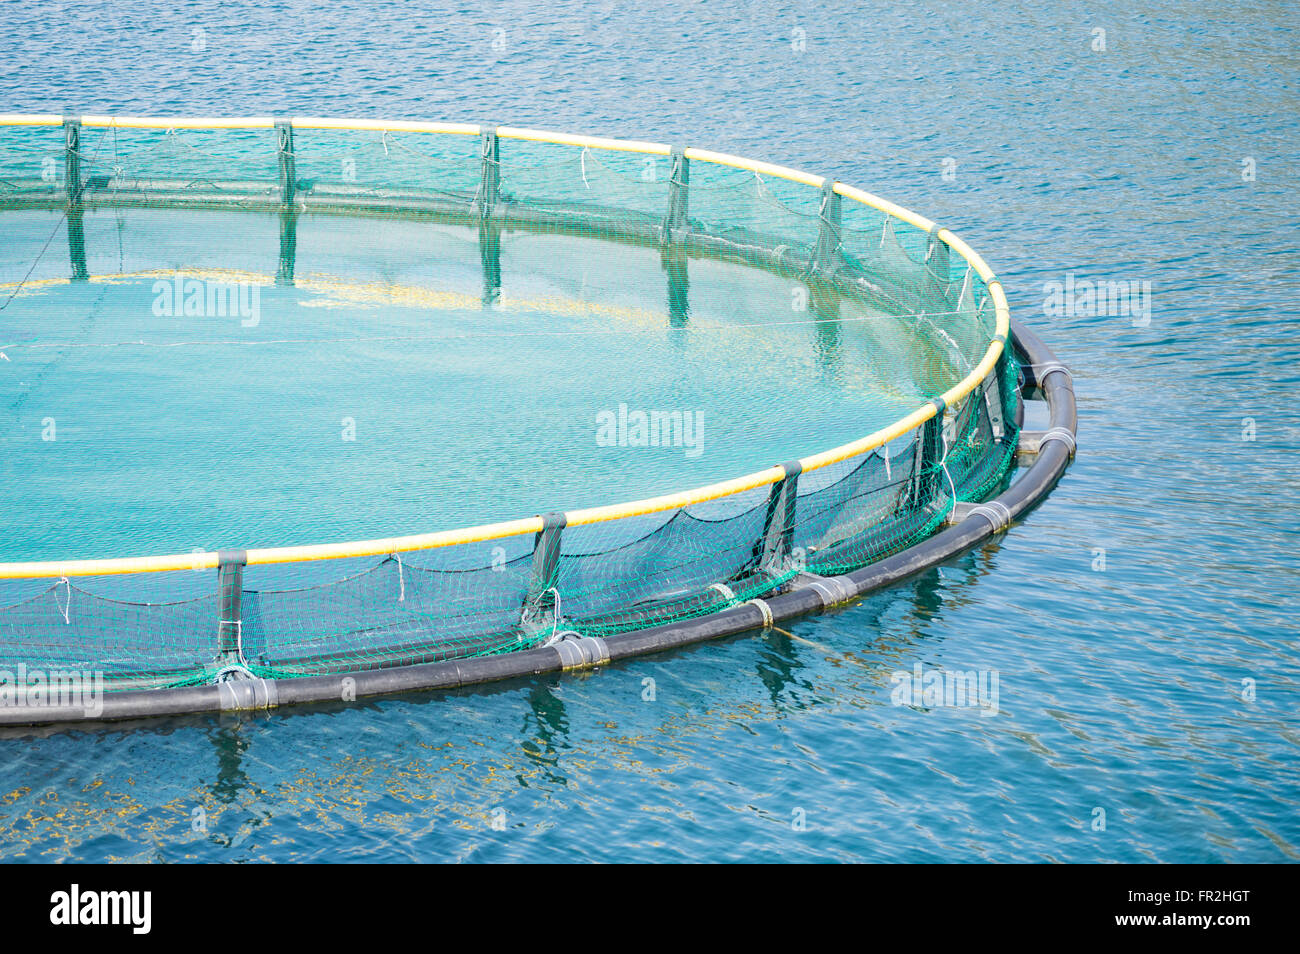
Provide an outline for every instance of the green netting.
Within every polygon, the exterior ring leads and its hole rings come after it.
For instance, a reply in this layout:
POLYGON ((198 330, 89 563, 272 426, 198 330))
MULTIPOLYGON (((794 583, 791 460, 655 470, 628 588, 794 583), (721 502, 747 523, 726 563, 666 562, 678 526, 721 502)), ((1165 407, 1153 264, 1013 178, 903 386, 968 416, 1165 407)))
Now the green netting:
MULTIPOLYGON (((230 373, 223 325, 196 342, 193 329, 151 331, 150 349, 116 358, 120 326, 105 331, 114 289, 172 274, 224 275, 317 308, 309 321, 246 332, 280 342, 286 362, 319 352, 332 307, 367 324, 367 343, 409 334, 403 308, 509 304, 519 315, 536 306, 511 292, 510 275, 549 267, 534 296, 566 319, 556 300, 623 329, 725 331, 728 337, 695 338, 690 369, 739 359, 752 379, 779 381, 740 429, 785 424, 793 438, 786 460, 866 434, 963 380, 981 360, 996 330, 996 314, 987 289, 973 269, 928 233, 878 211, 787 179, 702 161, 513 139, 401 131, 15 127, 0 133, 0 212, 8 228, 0 249, 0 301, 29 303, 7 337, 47 351, 23 373, 61 382, 66 393, 112 393, 104 375, 165 376, 168 346, 212 348, 214 377, 230 373), (802 428, 782 416, 794 403, 793 336, 807 353, 809 380, 833 379, 844 394, 867 389, 892 418, 843 420, 835 441, 825 418, 802 428), (78 310, 69 327, 40 322, 39 293, 58 285, 78 310), (104 348, 103 368, 76 359, 73 345, 104 348), (640 307, 654 284, 667 316, 640 307), (790 295, 808 302, 791 320, 790 295)), ((802 574, 841 574, 899 552, 938 530, 958 500, 983 500, 1004 484, 1017 440, 1018 368, 1007 354, 979 386, 925 425, 866 453, 777 482, 679 507, 460 544, 361 557, 254 564, 222 576, 212 568, 91 576, 49 573, 0 579, 0 667, 101 670, 113 688, 201 684, 233 664, 261 676, 293 677, 518 651, 570 632, 606 636, 707 614, 786 587, 802 574)), ((73 480, 92 498, 102 474, 11 469, 0 474, 12 486, 53 496, 73 480)), ((28 534, 55 559, 141 555, 78 551, 78 527, 28 534)), ((214 430, 203 468, 215 484, 238 479, 239 458, 214 430)), ((286 380, 272 416, 302 413, 327 385, 286 380)), ((543 487, 557 465, 541 447, 504 479, 543 487)), ((334 542, 352 534, 296 539, 225 539, 194 549, 334 542)), ((26 415, 34 384, 24 380, 3 395, 13 420, 26 415)), ((200 430, 213 392, 197 389, 181 418, 200 430)), ((232 507, 227 525, 238 534, 239 493, 206 502, 190 493, 186 506, 232 507)), ((427 466, 453 475, 473 462, 442 459, 431 441, 427 466)), ((354 352, 339 352, 339 381, 365 370, 354 352)), ((555 502, 582 506, 608 503, 594 476, 589 498, 555 502)), ((780 459, 756 459, 714 479, 755 471, 780 459)), ((105 526, 128 524, 138 515, 107 509, 105 526)), ((384 533, 422 533, 442 526, 381 527, 384 533)), ((685 470, 664 492, 695 487, 685 470)), ((354 510, 374 503, 358 491, 354 510)))

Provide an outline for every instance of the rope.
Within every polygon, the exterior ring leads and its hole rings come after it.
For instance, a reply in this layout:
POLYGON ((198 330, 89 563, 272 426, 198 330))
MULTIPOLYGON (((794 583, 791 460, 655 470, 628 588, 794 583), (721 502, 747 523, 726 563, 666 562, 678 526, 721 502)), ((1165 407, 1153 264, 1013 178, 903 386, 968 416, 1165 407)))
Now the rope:
POLYGON ((761 612, 763 619, 763 626, 764 630, 773 628, 774 622, 774 616, 770 607, 763 599, 755 598, 748 601, 748 604, 756 606, 761 612))
MULTIPOLYGON (((69 209, 64 210, 50 235, 33 261, 31 266, 21 281, 18 282, 6 300, 0 304, 0 312, 8 307, 31 276, 40 262, 55 237, 63 227, 71 210, 69 209)), ((109 137, 101 135, 95 148, 89 155, 84 157, 87 164, 91 163, 99 149, 109 137)), ((79 159, 83 158, 82 153, 79 149, 77 153, 79 159)), ((116 143, 114 149, 116 153, 116 143)))
POLYGON ((67 593, 67 600, 66 605, 59 605, 59 601, 57 587, 57 583, 55 593, 56 601, 56 605, 58 605, 66 624, 70 625, 70 610, 72 590, 69 579, 65 576, 59 581, 66 587, 67 593))

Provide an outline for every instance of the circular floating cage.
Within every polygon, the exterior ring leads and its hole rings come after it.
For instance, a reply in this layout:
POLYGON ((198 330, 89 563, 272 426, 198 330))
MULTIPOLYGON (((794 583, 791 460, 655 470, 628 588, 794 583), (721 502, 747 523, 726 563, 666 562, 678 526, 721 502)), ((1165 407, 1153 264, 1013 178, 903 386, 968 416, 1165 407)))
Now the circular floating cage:
POLYGON ((152 119, 13 115, 0 117, 0 281, 3 484, 9 515, 0 555, 0 723, 21 724, 112 719, 344 700, 584 667, 749 630, 837 605, 944 561, 1002 531, 1049 492, 1074 455, 1075 409, 1069 374, 1037 337, 1011 321, 1002 287, 982 259, 947 229, 856 188, 795 170, 700 149, 502 127, 313 119, 152 119), (1043 430, 1024 429, 1026 400, 1046 401, 1043 430))

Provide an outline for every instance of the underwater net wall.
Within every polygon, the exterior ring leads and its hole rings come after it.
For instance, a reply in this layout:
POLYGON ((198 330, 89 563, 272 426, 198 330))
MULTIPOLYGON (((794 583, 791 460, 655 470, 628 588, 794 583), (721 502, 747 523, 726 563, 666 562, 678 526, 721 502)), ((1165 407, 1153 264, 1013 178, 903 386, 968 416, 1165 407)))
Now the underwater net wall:
MULTIPOLYGON (((657 251, 671 317, 687 320, 691 268, 711 259, 763 270, 804 289, 823 334, 834 334, 842 310, 864 312, 896 322, 900 341, 926 349, 936 385, 930 399, 897 422, 845 445, 718 483, 627 504, 557 512, 501 523, 384 539, 259 549, 0 564, 0 666, 101 671, 113 690, 189 686, 245 675, 280 678, 350 672, 520 651, 570 635, 607 636, 702 616, 780 591, 800 578, 836 576, 907 549, 942 528, 958 501, 983 501, 1003 485, 1013 464, 1020 419, 1019 370, 1009 347, 1006 299, 988 267, 955 236, 914 214, 852 187, 781 167, 702 150, 501 127, 309 119, 143 120, 104 117, 0 116, 0 217, 39 216, 23 226, 30 247, 0 264, 0 300, 42 283, 96 283, 113 236, 93 225, 102 210, 245 213, 261 225, 247 259, 274 257, 274 283, 295 284, 302 237, 320 217, 395 218, 468 228, 477 244, 483 303, 490 306, 501 293, 503 240, 520 233, 565 234, 657 251)), ((196 240, 187 266, 228 267, 196 240)))

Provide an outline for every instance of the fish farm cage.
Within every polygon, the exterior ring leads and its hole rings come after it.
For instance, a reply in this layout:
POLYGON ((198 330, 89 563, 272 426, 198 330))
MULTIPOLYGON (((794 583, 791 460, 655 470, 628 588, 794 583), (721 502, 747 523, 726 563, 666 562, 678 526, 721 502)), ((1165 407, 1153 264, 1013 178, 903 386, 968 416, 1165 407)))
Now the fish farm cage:
MULTIPOLYGON (((1003 287, 983 260, 951 231, 856 187, 784 167, 701 149, 500 126, 307 118, 150 119, 83 115, 0 115, 0 321, 9 418, 0 481, 8 497, 37 500, 72 481, 88 496, 105 478, 91 471, 43 473, 12 432, 42 418, 29 395, 44 377, 65 373, 59 388, 111 396, 118 352, 105 346, 92 372, 60 372, 49 357, 25 362, 22 341, 38 342, 64 314, 52 294, 83 295, 77 334, 97 340, 97 301, 125 283, 233 274, 269 293, 323 280, 389 285, 382 250, 366 250, 379 223, 404 223, 402 256, 435 232, 465 247, 479 309, 492 309, 510 293, 512 240, 540 236, 580 239, 575 259, 600 265, 604 249, 653 256, 665 328, 690 333, 692 300, 705 270, 723 266, 797 292, 818 346, 873 328, 866 345, 888 365, 905 348, 925 367, 919 399, 884 427, 804 456, 643 499, 452 529, 417 524, 410 535, 257 548, 239 539, 228 548, 155 555, 78 552, 78 527, 47 511, 50 528, 0 552, 0 722, 1 725, 82 722, 343 701, 582 668, 747 631, 837 606, 950 559, 1002 532, 1047 496, 1074 456, 1077 419, 1070 374, 1036 335, 1011 320, 1003 287), (75 674, 92 674, 104 691, 91 709, 62 687, 75 674), (1028 401, 1045 401, 1040 431, 1024 426, 1028 401), (350 261, 379 257, 359 280, 350 261), (25 308, 19 329, 4 311, 25 308)), ((131 359, 136 382, 161 373, 174 358, 163 348, 131 359)), ((213 485, 237 486, 241 461, 213 455, 213 485)), ((106 520, 127 524, 140 515, 108 509, 106 520)), ((430 467, 440 467, 436 442, 426 448, 430 467)), ((240 490, 274 499, 274 487, 240 490)), ((364 493, 348 505, 365 515, 364 493)))

